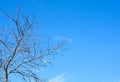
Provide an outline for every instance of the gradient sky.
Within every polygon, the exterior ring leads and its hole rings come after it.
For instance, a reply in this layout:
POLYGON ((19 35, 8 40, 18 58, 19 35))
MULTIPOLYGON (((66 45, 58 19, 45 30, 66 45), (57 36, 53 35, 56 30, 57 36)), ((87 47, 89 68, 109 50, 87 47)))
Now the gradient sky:
MULTIPOLYGON (((56 56, 56 57, 53 61, 53 65, 43 70, 43 74, 48 77, 55 77, 60 75, 60 76, 62 80, 57 82, 120 82, 120 1, 118 0, 0 0, 0 12, 5 11, 15 15, 16 7, 21 7, 23 13, 32 13, 40 17, 40 21, 38 21, 42 23, 42 32, 51 36, 55 36, 59 39, 66 38, 70 38, 71 42, 69 50, 65 52, 63 56, 56 56)), ((1 14, 0 15, 0 26, 7 23, 6 22, 4 18, 3 18, 1 14)), ((14 77, 14 79, 16 78, 18 77, 14 77)), ((15 80, 18 82, 17 79, 15 80)))

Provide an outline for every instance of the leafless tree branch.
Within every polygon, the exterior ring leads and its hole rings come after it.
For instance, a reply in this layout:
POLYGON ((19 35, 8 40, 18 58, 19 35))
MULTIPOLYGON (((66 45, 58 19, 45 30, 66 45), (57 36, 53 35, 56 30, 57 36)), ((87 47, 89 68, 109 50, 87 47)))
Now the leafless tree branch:
MULTIPOLYGON (((5 81, 5 82, 9 82, 9 76, 12 74, 16 74, 22 76, 22 79, 27 82, 29 81, 33 82, 46 82, 40 78, 36 73, 34 70, 34 69, 39 70, 39 68, 45 67, 50 64, 51 64, 51 61, 49 60, 51 56, 60 53, 64 48, 65 43, 66 45, 66 41, 58 42, 52 42, 46 39, 42 40, 36 39, 36 37, 34 37, 34 33, 35 35, 38 33, 34 32, 34 29, 33 29, 35 22, 35 20, 30 20, 32 19, 28 16, 22 15, 20 9, 19 9, 16 14, 15 18, 6 13, 3 14, 8 17, 11 21, 12 20, 15 26, 16 27, 10 28, 11 33, 6 35, 9 35, 7 39, 0 38, 0 42, 2 46, 1 45, 0 51, 1 56, 0 61, 1 62, 3 63, 0 66, 0 73, 4 75, 5 81), (3 46, 5 47, 2 47, 3 46)), ((0 77, 1 79, 1 75, 0 77)))

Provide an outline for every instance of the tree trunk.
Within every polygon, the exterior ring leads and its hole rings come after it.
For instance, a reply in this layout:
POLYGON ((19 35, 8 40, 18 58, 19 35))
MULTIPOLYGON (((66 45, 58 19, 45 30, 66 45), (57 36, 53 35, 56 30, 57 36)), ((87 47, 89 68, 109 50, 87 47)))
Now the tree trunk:
POLYGON ((8 82, 8 73, 6 69, 5 76, 5 82, 8 82))

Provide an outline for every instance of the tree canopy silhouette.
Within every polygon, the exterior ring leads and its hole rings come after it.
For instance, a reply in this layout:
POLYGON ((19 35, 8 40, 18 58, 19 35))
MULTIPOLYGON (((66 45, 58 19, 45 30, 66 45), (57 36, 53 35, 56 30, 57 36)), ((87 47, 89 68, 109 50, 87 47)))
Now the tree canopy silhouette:
MULTIPOLYGON (((36 22, 34 17, 26 16, 22 14, 20 10, 19 9, 14 17, 8 14, 4 13, 4 15, 8 17, 11 21, 12 19, 12 26, 11 26, 4 30, 4 28, 1 28, 0 39, 0 81, 3 82, 8 82, 10 81, 9 76, 13 74, 13 75, 17 75, 21 77, 21 79, 22 79, 27 82, 45 82, 44 79, 40 78, 40 77, 36 71, 34 70, 39 70, 43 67, 45 67, 51 63, 51 59, 50 61, 51 56, 53 56, 60 53, 65 49, 64 45, 66 44, 67 40, 61 41, 50 41, 50 39, 43 35, 40 35, 34 30, 36 27, 36 22)), ((37 27, 38 31, 39 29, 39 27, 37 27)))

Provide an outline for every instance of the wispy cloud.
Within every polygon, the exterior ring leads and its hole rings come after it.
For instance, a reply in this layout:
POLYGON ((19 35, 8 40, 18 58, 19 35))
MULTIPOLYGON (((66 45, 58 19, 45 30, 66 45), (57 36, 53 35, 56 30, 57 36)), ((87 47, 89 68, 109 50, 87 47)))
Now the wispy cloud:
POLYGON ((54 36, 54 39, 57 40, 67 40, 68 43, 72 43, 74 41, 72 39, 67 37, 61 36, 54 36))
POLYGON ((48 81, 49 82, 65 82, 65 79, 64 74, 62 74, 48 81))

